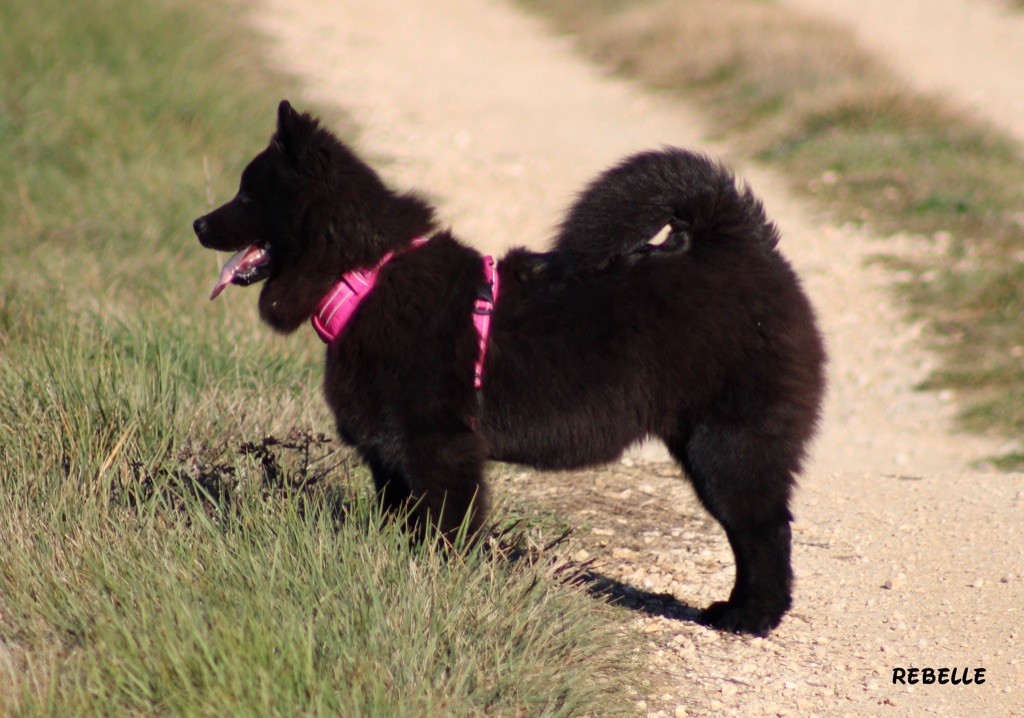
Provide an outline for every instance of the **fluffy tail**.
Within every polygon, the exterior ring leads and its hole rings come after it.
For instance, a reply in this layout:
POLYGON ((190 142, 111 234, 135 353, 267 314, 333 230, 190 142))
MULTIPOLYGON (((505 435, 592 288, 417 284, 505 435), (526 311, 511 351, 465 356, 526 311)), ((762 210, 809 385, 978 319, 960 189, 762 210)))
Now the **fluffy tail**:
POLYGON ((661 246, 666 251, 685 249, 706 242, 739 242, 773 248, 779 239, 777 229, 767 218, 761 203, 748 188, 739 186, 733 175, 720 164, 702 155, 675 148, 632 155, 600 175, 585 188, 562 222, 550 257, 570 274, 602 269, 624 258, 653 250, 649 243, 667 224, 670 228, 669 236, 661 246))

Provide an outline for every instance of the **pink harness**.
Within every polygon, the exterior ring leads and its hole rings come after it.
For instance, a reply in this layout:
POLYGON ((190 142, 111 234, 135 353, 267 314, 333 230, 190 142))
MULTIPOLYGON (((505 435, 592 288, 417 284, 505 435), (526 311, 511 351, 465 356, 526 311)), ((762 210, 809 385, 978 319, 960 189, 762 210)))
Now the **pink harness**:
MULTIPOLYGON (((389 251, 376 266, 365 270, 357 270, 344 274, 319 304, 312 318, 313 327, 324 342, 330 344, 336 340, 360 304, 373 289, 379 272, 395 255, 389 251)), ((482 289, 474 303, 473 320, 478 339, 478 350, 474 370, 474 388, 481 389, 483 366, 494 306, 498 297, 498 274, 495 270, 495 263, 492 257, 486 256, 482 258, 486 286, 482 289)), ((411 242, 410 249, 422 246, 427 240, 420 238, 411 242)))

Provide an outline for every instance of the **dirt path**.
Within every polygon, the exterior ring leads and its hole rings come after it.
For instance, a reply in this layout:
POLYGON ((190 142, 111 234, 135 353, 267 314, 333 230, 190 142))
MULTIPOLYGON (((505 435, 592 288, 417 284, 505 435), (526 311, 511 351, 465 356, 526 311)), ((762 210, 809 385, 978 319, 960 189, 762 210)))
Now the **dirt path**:
MULTIPOLYGON (((887 276, 863 263, 876 248, 875 239, 821 222, 783 190, 784 183, 758 167, 736 166, 762 197, 783 231, 783 249, 801 272, 818 308, 831 350, 831 388, 823 429, 796 505, 795 559, 798 582, 795 611, 768 640, 726 637, 687 622, 643 615, 636 622, 649 641, 659 687, 643 701, 650 715, 1020 715, 1024 657, 1018 646, 1024 609, 1024 477, 968 471, 972 462, 1001 448, 992 442, 951 433, 955 396, 913 391, 935 360, 920 346, 920 327, 904 324, 886 292, 887 276), (987 682, 980 686, 892 686, 892 667, 985 667, 987 682)), ((436 0, 430 3, 256 0, 252 20, 268 34, 271 60, 302 77, 307 100, 344 107, 363 129, 360 147, 385 160, 385 174, 397 184, 421 188, 436 198, 459 235, 491 252, 513 244, 542 245, 562 209, 583 181, 626 153, 668 143, 709 150, 728 158, 728 148, 708 144, 700 118, 687 108, 648 96, 587 66, 573 54, 567 42, 545 34, 539 23, 494 0, 436 0)), ((602 472, 570 475, 515 473, 499 478, 498 492, 515 491, 561 508, 583 527, 573 550, 602 559, 601 573, 622 585, 623 596, 650 612, 676 614, 723 596, 731 584, 732 561, 722 534, 707 520, 673 466, 656 462, 656 449, 602 472), (681 606, 656 595, 671 591, 681 606)))

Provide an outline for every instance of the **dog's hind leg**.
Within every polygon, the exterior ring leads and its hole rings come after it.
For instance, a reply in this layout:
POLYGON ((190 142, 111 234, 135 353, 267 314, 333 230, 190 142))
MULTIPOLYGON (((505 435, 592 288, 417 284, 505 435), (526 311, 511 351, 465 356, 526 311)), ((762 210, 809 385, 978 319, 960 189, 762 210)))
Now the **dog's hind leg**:
POLYGON ((789 499, 793 483, 792 471, 773 448, 774 444, 743 428, 704 425, 697 427, 686 435, 665 441, 670 451, 686 471, 702 503, 723 527, 733 550, 736 566, 735 584, 728 601, 714 603, 702 614, 702 622, 723 630, 763 635, 777 626, 791 604, 792 573, 790 559, 791 539, 789 499))

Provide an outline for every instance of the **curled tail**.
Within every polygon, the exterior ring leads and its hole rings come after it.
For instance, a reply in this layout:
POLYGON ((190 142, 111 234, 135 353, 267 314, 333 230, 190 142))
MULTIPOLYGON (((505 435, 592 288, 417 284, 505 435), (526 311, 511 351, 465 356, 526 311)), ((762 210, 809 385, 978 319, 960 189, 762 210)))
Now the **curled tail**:
POLYGON ((605 268, 625 258, 655 250, 648 242, 668 224, 669 236, 660 246, 665 252, 698 247, 703 243, 743 243, 770 249, 778 242, 778 230, 767 218, 761 202, 722 165, 702 155, 675 148, 633 155, 601 174, 584 189, 561 223, 550 258, 568 274, 577 274, 605 268))

